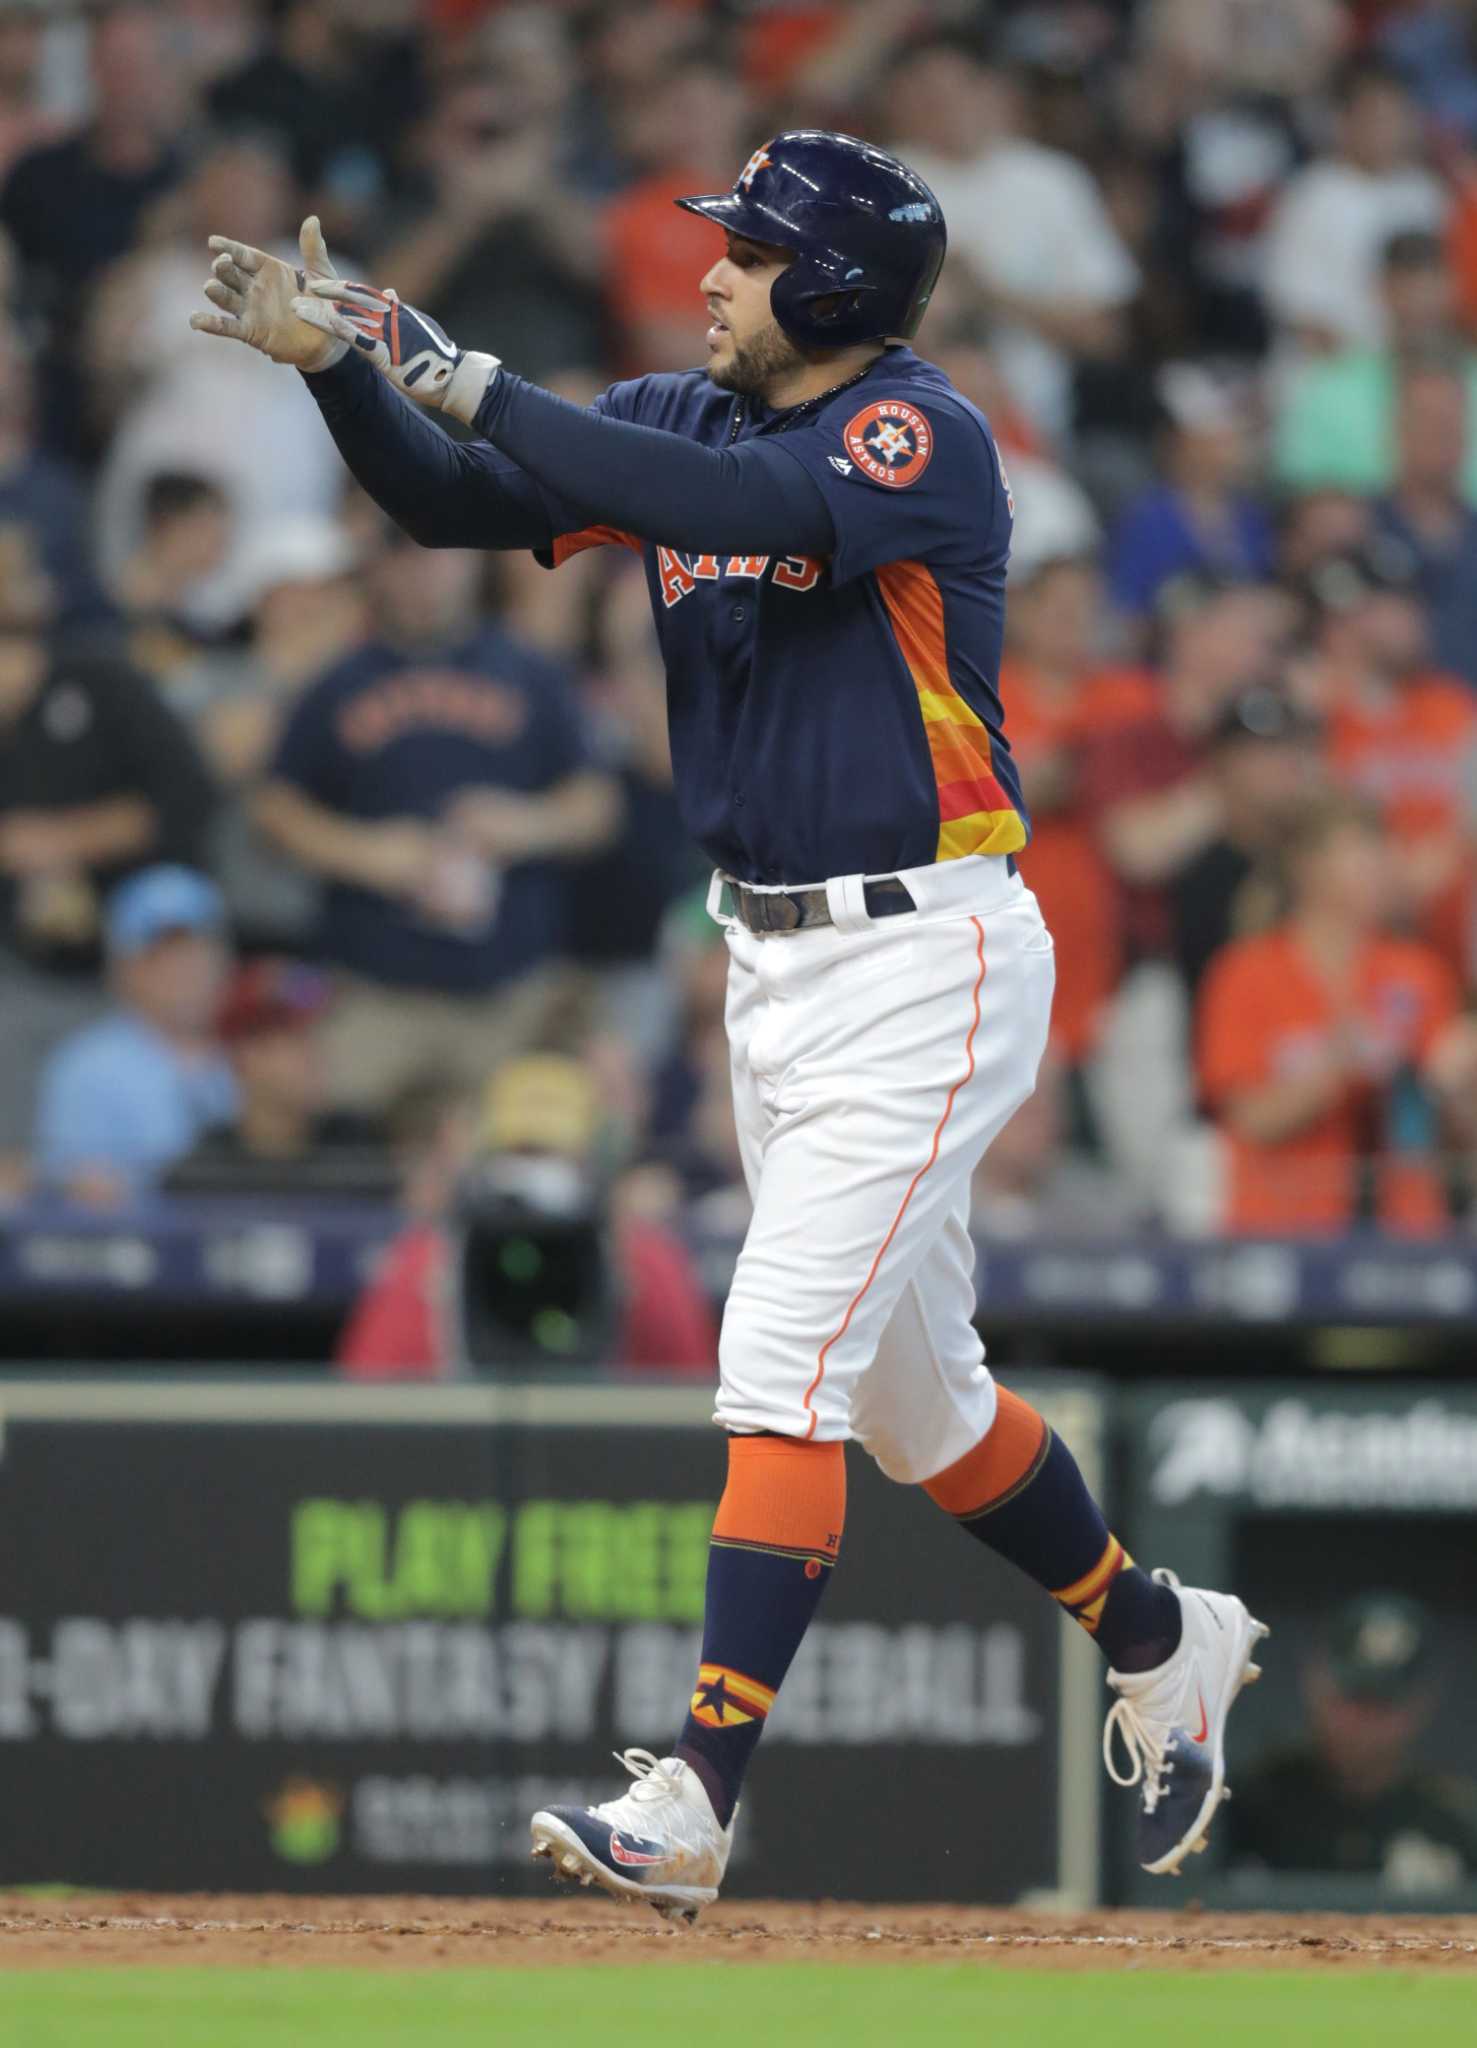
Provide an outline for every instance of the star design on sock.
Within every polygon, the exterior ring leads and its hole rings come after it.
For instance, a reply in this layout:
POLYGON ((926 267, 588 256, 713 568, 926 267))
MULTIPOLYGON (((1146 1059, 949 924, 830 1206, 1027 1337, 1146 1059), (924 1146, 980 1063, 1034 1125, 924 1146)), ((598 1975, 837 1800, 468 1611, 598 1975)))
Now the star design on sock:
POLYGON ((715 1678, 701 1681, 693 1697, 691 1709, 695 1717, 718 1727, 748 1722, 754 1717, 740 1708, 729 1696, 727 1689, 727 1673, 721 1673, 715 1678))

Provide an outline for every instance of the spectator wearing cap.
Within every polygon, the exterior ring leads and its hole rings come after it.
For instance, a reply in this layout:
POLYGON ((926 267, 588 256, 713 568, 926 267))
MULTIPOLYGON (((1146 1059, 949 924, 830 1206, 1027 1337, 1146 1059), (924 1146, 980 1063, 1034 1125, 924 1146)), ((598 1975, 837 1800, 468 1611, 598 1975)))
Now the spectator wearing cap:
POLYGON ((1278 919, 1283 909, 1280 864, 1289 834, 1308 803, 1324 786, 1319 724, 1286 691, 1262 683, 1240 694, 1224 706, 1209 735, 1205 751, 1207 777, 1217 797, 1222 829, 1176 874, 1170 889, 1174 934, 1174 957, 1187 988, 1194 995, 1210 962, 1230 940, 1266 929, 1278 919))
POLYGON ((470 1089, 501 1055, 549 1039, 569 1001, 569 976, 562 969, 568 882, 563 865, 609 842, 620 807, 612 781, 591 767, 567 672, 516 639, 480 621, 477 609, 478 558, 459 551, 426 552, 397 535, 387 539, 369 574, 375 633, 304 690, 288 719, 255 814, 274 844, 326 884, 320 951, 342 970, 343 986, 327 1031, 336 1101, 373 1112, 418 1071, 432 1064, 470 1089))
POLYGON ((1101 735, 1155 718, 1159 702, 1155 683, 1146 670, 1113 666, 1103 661, 1099 644, 1105 608, 1102 576, 1091 559, 1066 557, 1044 562, 1012 589, 1007 615, 1007 649, 1001 672, 1001 693, 1009 708, 1012 751, 1018 763, 1032 818, 1032 840, 1020 864, 1057 941, 1058 975, 1052 1015, 1052 1040, 1069 1068, 1078 1067, 1093 1051, 1103 1011, 1123 969, 1123 940, 1117 884, 1080 797, 1082 759, 1101 735))
POLYGON ((1406 364, 1399 379, 1396 414, 1396 469, 1392 488, 1374 507, 1373 532, 1402 545, 1415 560, 1415 588, 1429 609, 1431 654, 1437 667, 1477 687, 1477 513, 1463 496, 1463 475, 1469 423, 1466 375, 1460 363, 1440 354, 1406 364))
POLYGON ((1064 438, 1072 426, 1074 369, 1079 360, 1118 358, 1126 345, 1125 309, 1139 292, 1139 272, 1108 214, 1097 185, 1082 164, 1027 137, 1019 81, 965 34, 942 31, 899 43, 881 69, 878 114, 901 154, 933 188, 950 229, 951 262, 968 273, 991 330, 993 348, 1014 397, 1048 441, 1064 438))
POLYGON ((222 898, 208 877, 185 867, 160 865, 133 876, 114 892, 107 909, 106 937, 114 1006, 111 1014, 62 1041, 45 1065, 40 1082, 34 1150, 37 1177, 80 1201, 108 1205, 148 1191, 209 1127, 231 1120, 238 1106, 237 1085, 213 1033, 227 963, 222 898))
MULTIPOLYGON (((609 1225, 615 1310, 608 1362, 619 1370, 710 1377, 716 1362, 716 1329, 690 1257, 673 1233, 633 1208, 611 1203, 610 1190, 599 1186, 598 1161, 606 1136, 597 1086, 590 1070, 562 1056, 541 1055, 512 1060, 493 1072, 482 1093, 475 1137, 468 1151, 474 1174, 463 1190, 471 1196, 480 1173, 504 1209, 520 1208, 524 1265, 530 1241, 538 1238, 537 1210, 548 1202, 552 1220, 590 1203, 598 1235, 609 1225)), ((416 1221, 388 1250, 380 1270, 352 1312, 336 1350, 339 1369, 354 1379, 444 1377, 461 1358, 465 1331, 457 1328, 452 1191, 443 1177, 441 1214, 416 1221)))
POLYGON ((1477 914, 1477 695, 1464 683, 1429 666, 1427 617, 1415 581, 1416 563, 1402 544, 1388 538, 1359 551, 1325 559, 1306 579, 1314 617, 1312 682, 1327 719, 1327 759, 1334 778, 1375 805, 1384 824, 1402 914, 1443 956, 1463 981, 1476 969, 1473 922, 1477 914))
POLYGON ((1214 577, 1223 582, 1259 582, 1272 574, 1274 533, 1267 511, 1248 491, 1254 451, 1248 395, 1197 365, 1177 363, 1161 373, 1157 390, 1167 418, 1161 449, 1162 480, 1129 505, 1109 540, 1108 573, 1113 604, 1128 618, 1142 622, 1152 614, 1159 591, 1172 579, 1192 574, 1214 577))
POLYGON ((1393 235, 1409 230, 1440 233, 1448 203, 1439 181, 1421 160, 1417 111, 1400 73, 1377 57, 1352 60, 1339 79, 1335 94, 1334 146, 1289 180, 1271 222, 1263 252, 1262 286, 1267 305, 1293 355, 1326 355, 1344 347, 1378 347, 1386 337, 1379 287, 1380 255, 1393 235))
POLYGON ((1477 1782, 1431 1768, 1425 1737, 1441 1696, 1438 1628, 1430 1611, 1405 1594, 1375 1589, 1340 1606, 1319 1636, 1300 1676, 1307 1729, 1300 1739, 1279 1746, 1238 1775, 1236 1800, 1230 1810, 1231 1865, 1265 1871, 1333 1874, 1377 1880, 1386 1897, 1428 1896, 1477 1880, 1477 1782))
POLYGON ((368 1119, 330 1108, 321 1027, 333 999, 329 977, 308 965, 282 958, 260 957, 240 966, 228 985, 216 1021, 216 1035, 231 1064, 239 1095, 233 1121, 209 1128, 167 1177, 169 1192, 341 1196, 387 1199, 392 1186, 382 1127, 368 1119))
POLYGON ((1306 492, 1330 490, 1372 495, 1388 490, 1395 476, 1397 388, 1404 364, 1444 348, 1463 377, 1468 399, 1461 488, 1467 503, 1477 503, 1477 353, 1464 340, 1457 318, 1455 279, 1440 237, 1422 230, 1406 230, 1390 238, 1381 255, 1380 288, 1386 334, 1379 344, 1345 348, 1335 355, 1307 360, 1283 392, 1275 428, 1272 462, 1277 481, 1286 490, 1306 492))
POLYGON ((57 1038, 94 1018, 101 1007, 101 905, 106 893, 131 871, 155 862, 195 862, 201 857, 213 800, 209 779, 187 732, 140 673, 118 661, 66 650, 53 654, 39 633, 15 626, 0 630, 0 998, 5 1055, 0 1064, 0 1156, 29 1143, 39 1067, 57 1038))
POLYGON ((1438 955, 1418 941, 1390 936, 1391 874, 1378 814, 1357 799, 1340 792, 1305 810, 1287 844, 1290 914, 1269 933, 1231 942, 1212 962, 1201 985, 1197 1067, 1203 1099, 1224 1135, 1226 1178, 1223 1227, 1233 1234, 1311 1236, 1341 1231, 1370 1214, 1388 1227, 1417 1232, 1439 1231, 1448 1221, 1438 1167, 1442 1139, 1469 1137, 1477 1100, 1477 1024, 1458 1016, 1458 984, 1438 955))

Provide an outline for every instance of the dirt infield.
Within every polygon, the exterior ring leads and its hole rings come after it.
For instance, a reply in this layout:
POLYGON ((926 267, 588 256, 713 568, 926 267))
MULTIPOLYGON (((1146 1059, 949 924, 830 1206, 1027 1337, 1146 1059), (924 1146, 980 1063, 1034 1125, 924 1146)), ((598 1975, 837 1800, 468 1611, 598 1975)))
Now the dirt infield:
POLYGON ((0 1894, 0 1968, 69 1968, 85 1965, 328 1965, 366 1967, 528 1965, 681 1961, 972 1961, 1065 1969, 1150 1966, 1180 1969, 1393 1967, 1477 1971, 1477 1918, 1432 1918, 1236 1915, 1132 1911, 1055 1916, 978 1908, 892 1907, 733 1902, 713 1907, 693 1930, 671 1930, 647 1910, 594 1898, 509 1901, 268 1896, 134 1895, 52 1898, 0 1894))

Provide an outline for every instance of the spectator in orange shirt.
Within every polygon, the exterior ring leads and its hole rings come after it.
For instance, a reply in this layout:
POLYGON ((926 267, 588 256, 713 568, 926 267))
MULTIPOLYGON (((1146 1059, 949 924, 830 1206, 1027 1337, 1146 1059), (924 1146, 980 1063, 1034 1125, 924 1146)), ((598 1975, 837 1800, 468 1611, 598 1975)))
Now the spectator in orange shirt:
POLYGON ((1157 699, 1153 682, 1144 672, 1099 666, 1095 643, 1104 610, 1102 579, 1093 563, 1076 557, 1045 561, 1021 586, 1013 583, 1007 616, 1009 641, 1000 686, 1033 826, 1032 841, 1020 864, 1057 942, 1058 975, 1053 1012, 1053 1039, 1068 1065, 1077 1066, 1092 1052, 1102 1007, 1116 985, 1123 959, 1117 886, 1078 799, 1078 770, 1083 751, 1095 735, 1156 715, 1157 699))
POLYGON ((1230 1176, 1224 1226, 1234 1234, 1315 1234, 1341 1231, 1372 1212, 1386 1226, 1431 1231, 1446 1221, 1435 1160, 1437 1138, 1458 1121, 1470 1123, 1477 1094, 1477 1026, 1457 1015, 1457 987, 1442 960, 1421 943, 1387 936, 1384 926, 1392 888, 1387 852, 1376 812, 1341 792, 1309 811, 1288 850, 1292 908, 1285 922, 1264 936, 1233 942, 1211 966, 1203 986, 1199 1019, 1199 1078, 1204 1099, 1225 1135, 1230 1176))
POLYGON ((1429 669, 1426 614, 1414 587, 1414 564, 1393 541, 1324 561, 1307 580, 1315 611, 1315 681, 1326 713, 1328 762, 1338 780, 1376 804, 1389 835, 1401 909, 1458 974, 1467 978, 1474 967, 1475 867, 1477 847, 1477 697, 1463 681, 1429 669))
POLYGON ((629 117, 628 147, 647 172, 608 205, 603 224, 607 300, 617 326, 626 375, 686 369, 701 361, 708 317, 696 285, 722 249, 710 223, 672 206, 679 194, 727 189, 733 182, 735 163, 742 161, 751 110, 736 70, 715 48, 691 47, 635 98, 629 117))

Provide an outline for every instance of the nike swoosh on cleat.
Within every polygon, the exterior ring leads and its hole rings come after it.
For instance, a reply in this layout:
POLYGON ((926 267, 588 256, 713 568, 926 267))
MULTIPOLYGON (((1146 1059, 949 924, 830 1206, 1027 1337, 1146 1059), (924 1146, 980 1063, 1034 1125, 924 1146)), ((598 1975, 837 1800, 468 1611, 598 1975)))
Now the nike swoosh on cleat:
POLYGON ((1203 1696, 1203 1691, 1197 1688, 1197 1697, 1200 1708, 1200 1726, 1198 1732, 1194 1733, 1191 1739, 1198 1745, 1204 1743, 1208 1736, 1208 1717, 1203 1696))
POLYGON ((612 1833, 609 1845, 611 1854, 616 1862, 628 1866, 648 1866, 660 1863, 663 1859, 663 1852, 647 1853, 635 1848, 628 1848, 618 1833, 612 1833))

